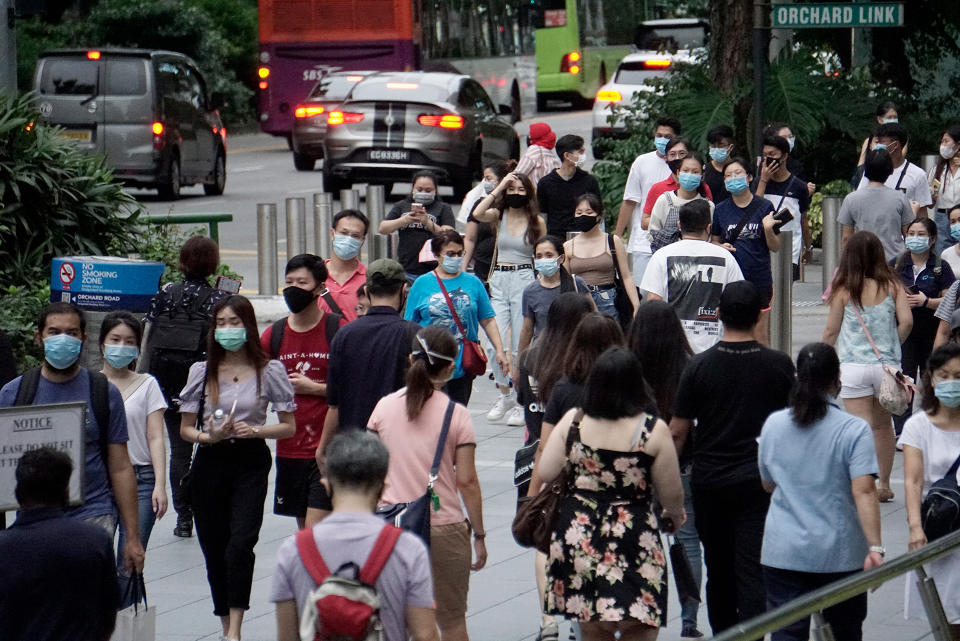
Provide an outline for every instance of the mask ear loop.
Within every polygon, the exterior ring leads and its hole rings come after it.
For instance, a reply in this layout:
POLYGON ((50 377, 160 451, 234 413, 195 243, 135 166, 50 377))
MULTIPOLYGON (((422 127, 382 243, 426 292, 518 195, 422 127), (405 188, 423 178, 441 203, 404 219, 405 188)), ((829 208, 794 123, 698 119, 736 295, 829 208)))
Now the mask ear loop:
POLYGON ((417 336, 417 339, 421 346, 420 353, 425 355, 428 360, 429 364, 433 365, 434 361, 433 356, 429 349, 429 347, 424 338, 417 336))

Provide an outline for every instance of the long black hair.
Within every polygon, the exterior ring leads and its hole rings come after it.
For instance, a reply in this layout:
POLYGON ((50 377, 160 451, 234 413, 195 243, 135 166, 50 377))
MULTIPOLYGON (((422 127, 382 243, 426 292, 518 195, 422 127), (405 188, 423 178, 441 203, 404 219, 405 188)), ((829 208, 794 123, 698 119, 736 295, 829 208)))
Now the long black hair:
POLYGON ((630 327, 629 338, 629 347, 641 361, 647 382, 652 390, 659 414, 668 423, 672 415, 672 406, 681 374, 693 354, 682 325, 673 308, 665 301, 649 301, 640 305, 630 327))
POLYGON ((568 345, 571 341, 574 333, 582 318, 593 310, 586 296, 572 293, 562 293, 549 305, 547 317, 547 326, 543 333, 537 340, 533 349, 537 350, 537 356, 530 371, 538 384, 538 396, 543 403, 549 399, 549 392, 562 375, 564 359, 568 345))
POLYGON ((797 359, 797 380, 791 392, 790 404, 793 421, 800 427, 807 427, 823 418, 828 410, 828 396, 840 378, 840 362, 833 347, 823 343, 811 343, 801 349, 797 359))
POLYGON ((956 358, 960 358, 960 345, 953 343, 947 343, 933 351, 928 360, 927 365, 922 377, 922 407, 925 411, 933 413, 938 411, 940 406, 940 402, 935 395, 932 377, 934 371, 942 367, 948 362, 956 358))

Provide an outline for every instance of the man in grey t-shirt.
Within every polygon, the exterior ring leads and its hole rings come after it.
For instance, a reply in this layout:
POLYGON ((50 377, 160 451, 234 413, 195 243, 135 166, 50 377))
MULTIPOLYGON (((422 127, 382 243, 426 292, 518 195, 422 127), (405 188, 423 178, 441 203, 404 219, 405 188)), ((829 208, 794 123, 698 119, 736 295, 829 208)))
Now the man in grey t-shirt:
POLYGON ((838 220, 842 226, 842 244, 856 231, 870 231, 880 238, 886 258, 889 262, 905 251, 904 238, 907 225, 916 217, 908 197, 903 192, 887 187, 884 183, 893 172, 893 164, 889 153, 885 150, 875 150, 867 153, 864 169, 866 184, 844 198, 839 214, 838 220))
MULTIPOLYGON (((313 528, 314 540, 328 568, 333 572, 350 561, 362 568, 385 523, 373 514, 383 489, 389 458, 387 450, 377 437, 369 433, 351 430, 337 435, 326 448, 326 478, 333 505, 333 512, 313 528)), ((375 585, 381 603, 380 614, 386 641, 440 641, 436 622, 430 561, 425 545, 414 535, 404 532, 398 540, 375 585)), ((270 599, 277 604, 277 641, 299 641, 299 621, 310 592, 317 587, 300 558, 295 537, 290 537, 279 548, 270 599)))

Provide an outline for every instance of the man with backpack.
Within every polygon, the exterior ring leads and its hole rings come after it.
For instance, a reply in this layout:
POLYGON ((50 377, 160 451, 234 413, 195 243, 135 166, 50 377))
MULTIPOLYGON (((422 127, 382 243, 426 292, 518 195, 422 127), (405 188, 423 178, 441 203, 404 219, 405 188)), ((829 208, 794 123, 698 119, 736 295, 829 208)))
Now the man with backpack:
POLYGON ((279 547, 270 600, 276 603, 278 641, 299 641, 312 628, 317 639, 353 639, 360 641, 439 641, 428 552, 422 541, 410 533, 402 532, 373 514, 384 487, 389 458, 387 449, 374 434, 352 430, 337 435, 326 448, 326 475, 323 481, 332 497, 333 512, 320 523, 289 538, 279 547))
POLYGON ((139 535, 137 483, 127 451, 128 438, 126 416, 120 391, 99 372, 94 372, 80 366, 79 359, 85 337, 85 319, 80 309, 68 303, 58 302, 47 306, 39 315, 36 341, 44 348, 44 362, 40 367, 29 370, 0 389, 0 407, 50 404, 82 401, 88 404, 85 429, 84 504, 67 510, 67 516, 96 525, 113 537, 117 528, 117 511, 127 534, 123 555, 126 570, 143 571, 144 551, 139 535))
POLYGON ((283 296, 291 314, 268 327, 261 336, 261 344, 270 357, 283 362, 296 395, 297 408, 294 413, 297 431, 294 436, 277 442, 276 479, 274 514, 296 517, 299 529, 304 526, 308 508, 329 512, 332 508, 329 498, 321 485, 315 455, 328 409, 326 398, 330 345, 340 326, 346 322, 342 316, 322 309, 316 301, 326 287, 325 283, 329 274, 323 259, 313 254, 303 254, 292 257, 286 266, 283 296))

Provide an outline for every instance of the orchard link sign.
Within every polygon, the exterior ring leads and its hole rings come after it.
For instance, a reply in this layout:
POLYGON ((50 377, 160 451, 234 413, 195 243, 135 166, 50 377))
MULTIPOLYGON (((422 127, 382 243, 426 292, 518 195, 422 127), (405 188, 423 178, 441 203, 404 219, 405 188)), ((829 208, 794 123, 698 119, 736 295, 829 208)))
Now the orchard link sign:
POLYGON ((904 25, 904 3, 826 3, 824 4, 773 4, 771 23, 772 28, 794 29, 809 28, 855 28, 900 27, 904 25))

